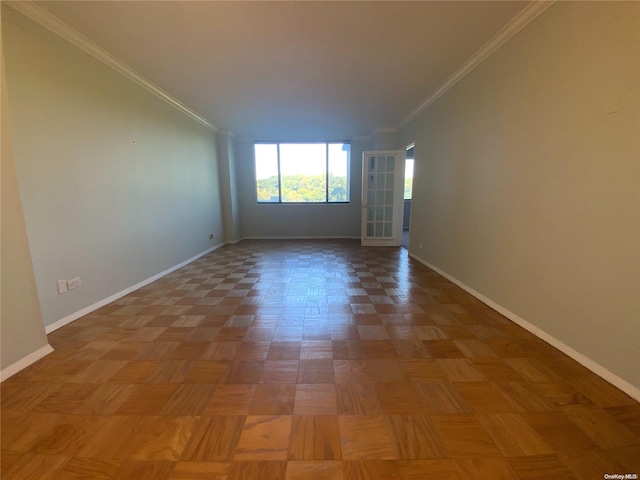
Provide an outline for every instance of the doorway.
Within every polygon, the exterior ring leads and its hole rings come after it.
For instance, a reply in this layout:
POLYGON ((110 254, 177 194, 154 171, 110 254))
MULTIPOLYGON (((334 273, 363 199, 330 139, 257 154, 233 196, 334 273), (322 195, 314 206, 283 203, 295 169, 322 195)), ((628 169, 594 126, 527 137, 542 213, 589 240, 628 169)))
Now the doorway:
POLYGON ((404 175, 404 193, 403 198, 404 202, 403 209, 403 220, 402 241, 401 246, 408 250, 409 246, 409 239, 411 215, 411 206, 413 190, 414 155, 415 145, 413 144, 406 147, 406 153, 404 175))

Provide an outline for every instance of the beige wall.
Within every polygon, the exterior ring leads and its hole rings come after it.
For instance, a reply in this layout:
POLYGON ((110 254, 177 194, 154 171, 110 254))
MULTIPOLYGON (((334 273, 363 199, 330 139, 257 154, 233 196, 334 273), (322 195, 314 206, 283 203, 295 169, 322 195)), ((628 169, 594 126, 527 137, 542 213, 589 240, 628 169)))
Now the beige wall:
POLYGON ((415 141, 415 176, 411 230, 411 252, 584 355, 628 383, 640 389, 640 30, 640 4, 633 2, 557 2, 405 128, 400 134, 401 146, 415 141))
POLYGON ((38 301, 35 282, 27 239, 18 186, 12 146, 4 68, 3 64, 1 87, 1 188, 1 223, 0 248, 1 252, 0 325, 0 368, 3 372, 3 378, 7 368, 29 355, 48 345, 38 301))
POLYGON ((2 20, 16 163, 27 231, 44 323, 48 325, 172 267, 212 247, 223 239, 215 139, 215 134, 75 47, 4 5, 2 20), (62 296, 56 293, 56 280, 82 277, 83 286, 62 296))

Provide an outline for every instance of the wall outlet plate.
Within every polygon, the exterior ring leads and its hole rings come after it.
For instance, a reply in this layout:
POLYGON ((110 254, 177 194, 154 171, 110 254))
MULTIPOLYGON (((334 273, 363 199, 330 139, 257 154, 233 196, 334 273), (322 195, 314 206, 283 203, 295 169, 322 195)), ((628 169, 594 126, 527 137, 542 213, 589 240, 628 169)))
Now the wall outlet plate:
POLYGON ((82 284, 80 276, 75 278, 67 281, 67 286, 69 290, 71 290, 80 287, 82 284))
POLYGON ((66 293, 68 290, 68 286, 66 280, 59 280, 56 282, 57 290, 58 294, 60 295, 66 293))

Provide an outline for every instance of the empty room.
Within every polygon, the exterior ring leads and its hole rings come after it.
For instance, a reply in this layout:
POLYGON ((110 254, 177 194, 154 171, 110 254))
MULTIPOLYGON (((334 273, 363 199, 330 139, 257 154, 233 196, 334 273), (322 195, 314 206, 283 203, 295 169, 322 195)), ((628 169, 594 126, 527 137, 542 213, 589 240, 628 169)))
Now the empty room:
POLYGON ((1 479, 212 480, 634 479, 640 470, 640 2, 483 1, 2 1, 0 431, 1 479))

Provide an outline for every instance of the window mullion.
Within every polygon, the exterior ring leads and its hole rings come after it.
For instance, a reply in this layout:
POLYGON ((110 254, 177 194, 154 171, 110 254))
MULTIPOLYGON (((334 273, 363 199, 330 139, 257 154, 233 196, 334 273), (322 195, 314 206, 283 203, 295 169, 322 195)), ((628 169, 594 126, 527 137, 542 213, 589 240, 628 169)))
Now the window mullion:
POLYGON ((329 146, 327 142, 325 145, 325 202, 329 204, 329 146))
POLYGON ((280 143, 277 143, 277 155, 278 177, 278 189, 279 203, 282 203, 282 179, 280 163, 280 143))

